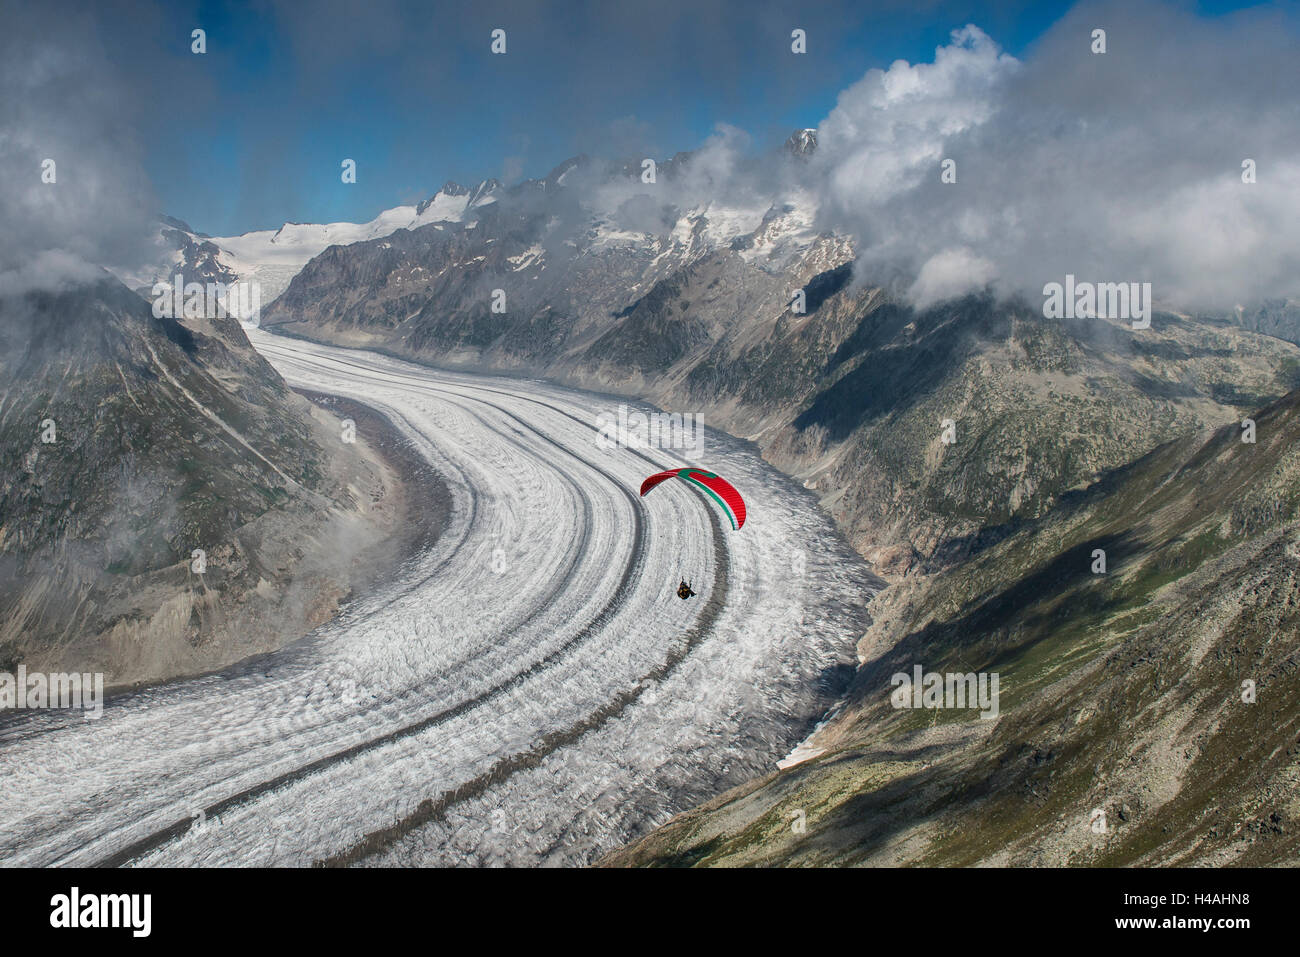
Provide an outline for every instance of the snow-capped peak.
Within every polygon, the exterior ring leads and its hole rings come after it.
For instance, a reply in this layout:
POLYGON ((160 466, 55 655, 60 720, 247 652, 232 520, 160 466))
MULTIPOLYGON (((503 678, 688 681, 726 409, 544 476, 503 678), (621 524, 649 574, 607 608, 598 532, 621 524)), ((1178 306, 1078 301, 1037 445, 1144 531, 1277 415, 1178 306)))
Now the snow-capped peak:
POLYGON ((800 130, 796 130, 786 141, 785 146, 786 150, 794 155, 804 157, 809 156, 816 150, 818 142, 816 128, 807 128, 800 130))
POLYGON ((198 233, 181 220, 166 216, 160 217, 159 262, 126 278, 134 285, 149 284, 158 279, 169 280, 179 266, 196 255, 192 247, 199 245, 210 255, 213 270, 242 281, 255 281, 261 284, 261 302, 268 303, 278 296, 308 261, 329 247, 382 238, 402 229, 412 229, 435 223, 462 222, 473 209, 496 201, 501 184, 489 178, 471 189, 449 181, 433 196, 415 205, 405 205, 386 210, 370 221, 362 224, 343 222, 324 224, 289 222, 274 230, 257 230, 234 236, 209 238, 206 234, 198 233))

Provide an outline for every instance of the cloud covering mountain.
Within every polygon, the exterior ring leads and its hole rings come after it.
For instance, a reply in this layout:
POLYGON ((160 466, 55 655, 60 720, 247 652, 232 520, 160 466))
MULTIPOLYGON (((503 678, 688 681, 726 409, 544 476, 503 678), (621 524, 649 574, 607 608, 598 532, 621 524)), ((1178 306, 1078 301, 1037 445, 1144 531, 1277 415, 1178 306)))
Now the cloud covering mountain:
POLYGON ((153 191, 140 163, 140 147, 134 136, 130 103, 87 13, 31 6, 24 11, 22 22, 10 21, 0 35, 0 164, 0 183, 0 271, 8 293, 19 291, 21 286, 50 285, 63 279, 92 280, 99 274, 85 265, 127 266, 139 262, 146 252, 156 208, 153 191), (53 182, 43 181, 46 160, 53 160, 53 182))
POLYGON ((845 92, 819 127, 819 149, 812 165, 824 225, 846 230, 858 239, 858 275, 873 279, 896 274, 919 305, 995 282, 1000 290, 1033 293, 1068 273, 1114 281, 1150 280, 1157 298, 1172 305, 1229 307, 1245 298, 1293 295, 1300 256, 1300 137, 1295 90, 1300 88, 1296 17, 1277 10, 1250 11, 1211 21, 1162 3, 1079 5, 1042 37, 1022 62, 1011 57, 975 25, 956 30, 931 63, 894 62, 887 70, 873 69, 845 92), (1242 183, 1242 163, 1249 158, 1257 165, 1257 183, 1242 183), (956 183, 941 183, 942 160, 955 160, 956 183), (1105 29, 1106 53, 1092 53, 1094 29, 1105 29))
MULTIPOLYGON (((591 133, 593 162, 570 174, 563 190, 537 194, 560 227, 586 228, 591 210, 612 229, 665 236, 683 211, 708 205, 756 211, 790 200, 816 213, 815 227, 855 239, 858 283, 885 284, 920 306, 986 286, 1038 297, 1044 284, 1070 274, 1101 281, 1151 281, 1157 301, 1171 308, 1218 308, 1294 294, 1300 244, 1300 134, 1294 90, 1300 86, 1300 64, 1293 55, 1300 28, 1294 13, 1270 8, 1207 19, 1168 3, 1079 4, 1017 59, 977 24, 960 25, 929 62, 898 62, 865 72, 816 126, 817 148, 800 164, 739 128, 724 124, 669 175, 645 185, 636 155, 600 155, 628 147, 627 139, 591 133), (941 182, 942 161, 953 160, 955 183, 941 182), (1242 182, 1245 160, 1254 161, 1258 181, 1242 182), (1093 53, 1097 29, 1105 30, 1105 53, 1093 53), (629 175, 610 178, 608 170, 626 167, 629 175)), ((132 79, 107 57, 90 16, 29 10, 19 27, 0 38, 5 97, 0 107, 0 160, 10 172, 0 184, 0 210, 7 227, 0 241, 0 262, 7 270, 41 255, 44 270, 70 268, 73 260, 138 268, 157 232, 155 195, 140 163, 139 122, 129 109, 132 79), (41 182, 41 162, 57 161, 58 183, 41 182)), ((733 231, 741 236, 754 228, 751 215, 733 231)), ((561 256, 565 240, 557 238, 550 256, 561 256)))

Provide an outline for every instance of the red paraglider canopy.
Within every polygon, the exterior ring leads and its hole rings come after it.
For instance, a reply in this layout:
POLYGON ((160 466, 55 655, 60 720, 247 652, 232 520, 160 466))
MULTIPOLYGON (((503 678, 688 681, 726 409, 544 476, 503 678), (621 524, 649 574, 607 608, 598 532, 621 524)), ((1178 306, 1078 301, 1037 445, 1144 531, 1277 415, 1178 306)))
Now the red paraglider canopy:
POLYGON ((731 484, 714 473, 691 467, 686 467, 659 472, 645 479, 641 486, 640 495, 644 496, 649 491, 661 483, 673 477, 678 477, 691 483, 702 489, 721 506, 731 522, 733 529, 739 530, 744 524, 746 517, 746 506, 740 494, 731 484))

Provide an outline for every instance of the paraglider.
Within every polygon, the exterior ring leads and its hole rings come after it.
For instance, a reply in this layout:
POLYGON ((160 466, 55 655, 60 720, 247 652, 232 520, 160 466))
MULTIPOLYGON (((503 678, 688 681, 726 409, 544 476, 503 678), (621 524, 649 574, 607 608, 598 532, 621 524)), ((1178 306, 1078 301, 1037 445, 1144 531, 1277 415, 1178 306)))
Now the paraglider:
POLYGON ((656 473, 645 479, 640 488, 640 495, 645 496, 649 491, 668 479, 675 477, 682 479, 700 488, 724 510, 734 530, 738 530, 743 526, 746 516, 746 506, 740 494, 731 484, 714 473, 692 467, 685 467, 656 473))
MULTIPOLYGON (((714 473, 691 467, 662 471, 646 478, 639 489, 642 497, 663 482, 674 477, 682 479, 701 489, 723 509, 735 531, 744 526, 747 510, 743 498, 731 484, 714 473)), ((697 595, 684 577, 675 593, 683 601, 697 595)))

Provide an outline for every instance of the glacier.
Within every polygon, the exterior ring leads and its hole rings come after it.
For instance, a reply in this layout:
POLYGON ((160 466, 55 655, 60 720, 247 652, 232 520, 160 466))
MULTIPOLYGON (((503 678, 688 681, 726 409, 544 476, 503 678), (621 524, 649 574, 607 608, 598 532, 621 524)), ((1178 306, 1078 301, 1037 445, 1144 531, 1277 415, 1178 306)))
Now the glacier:
POLYGON ((604 447, 596 422, 627 399, 583 393, 538 381, 442 371, 375 354, 309 343, 249 328, 249 338, 290 384, 360 400, 386 415, 445 480, 453 500, 443 535, 379 590, 350 602, 339 616, 286 650, 215 674, 111 697, 98 722, 58 713, 22 714, 0 720, 0 862, 11 865, 305 866, 314 864, 535 866, 584 864, 734 785, 774 770, 835 703, 856 660, 854 647, 867 623, 866 602, 881 585, 806 491, 764 462, 751 444, 708 430, 705 462, 683 461, 671 449, 604 447), (735 533, 704 498, 681 482, 639 499, 639 482, 655 470, 697 464, 726 476, 747 498, 750 521, 735 533), (680 577, 690 577, 699 596, 684 603, 674 593, 680 577))

